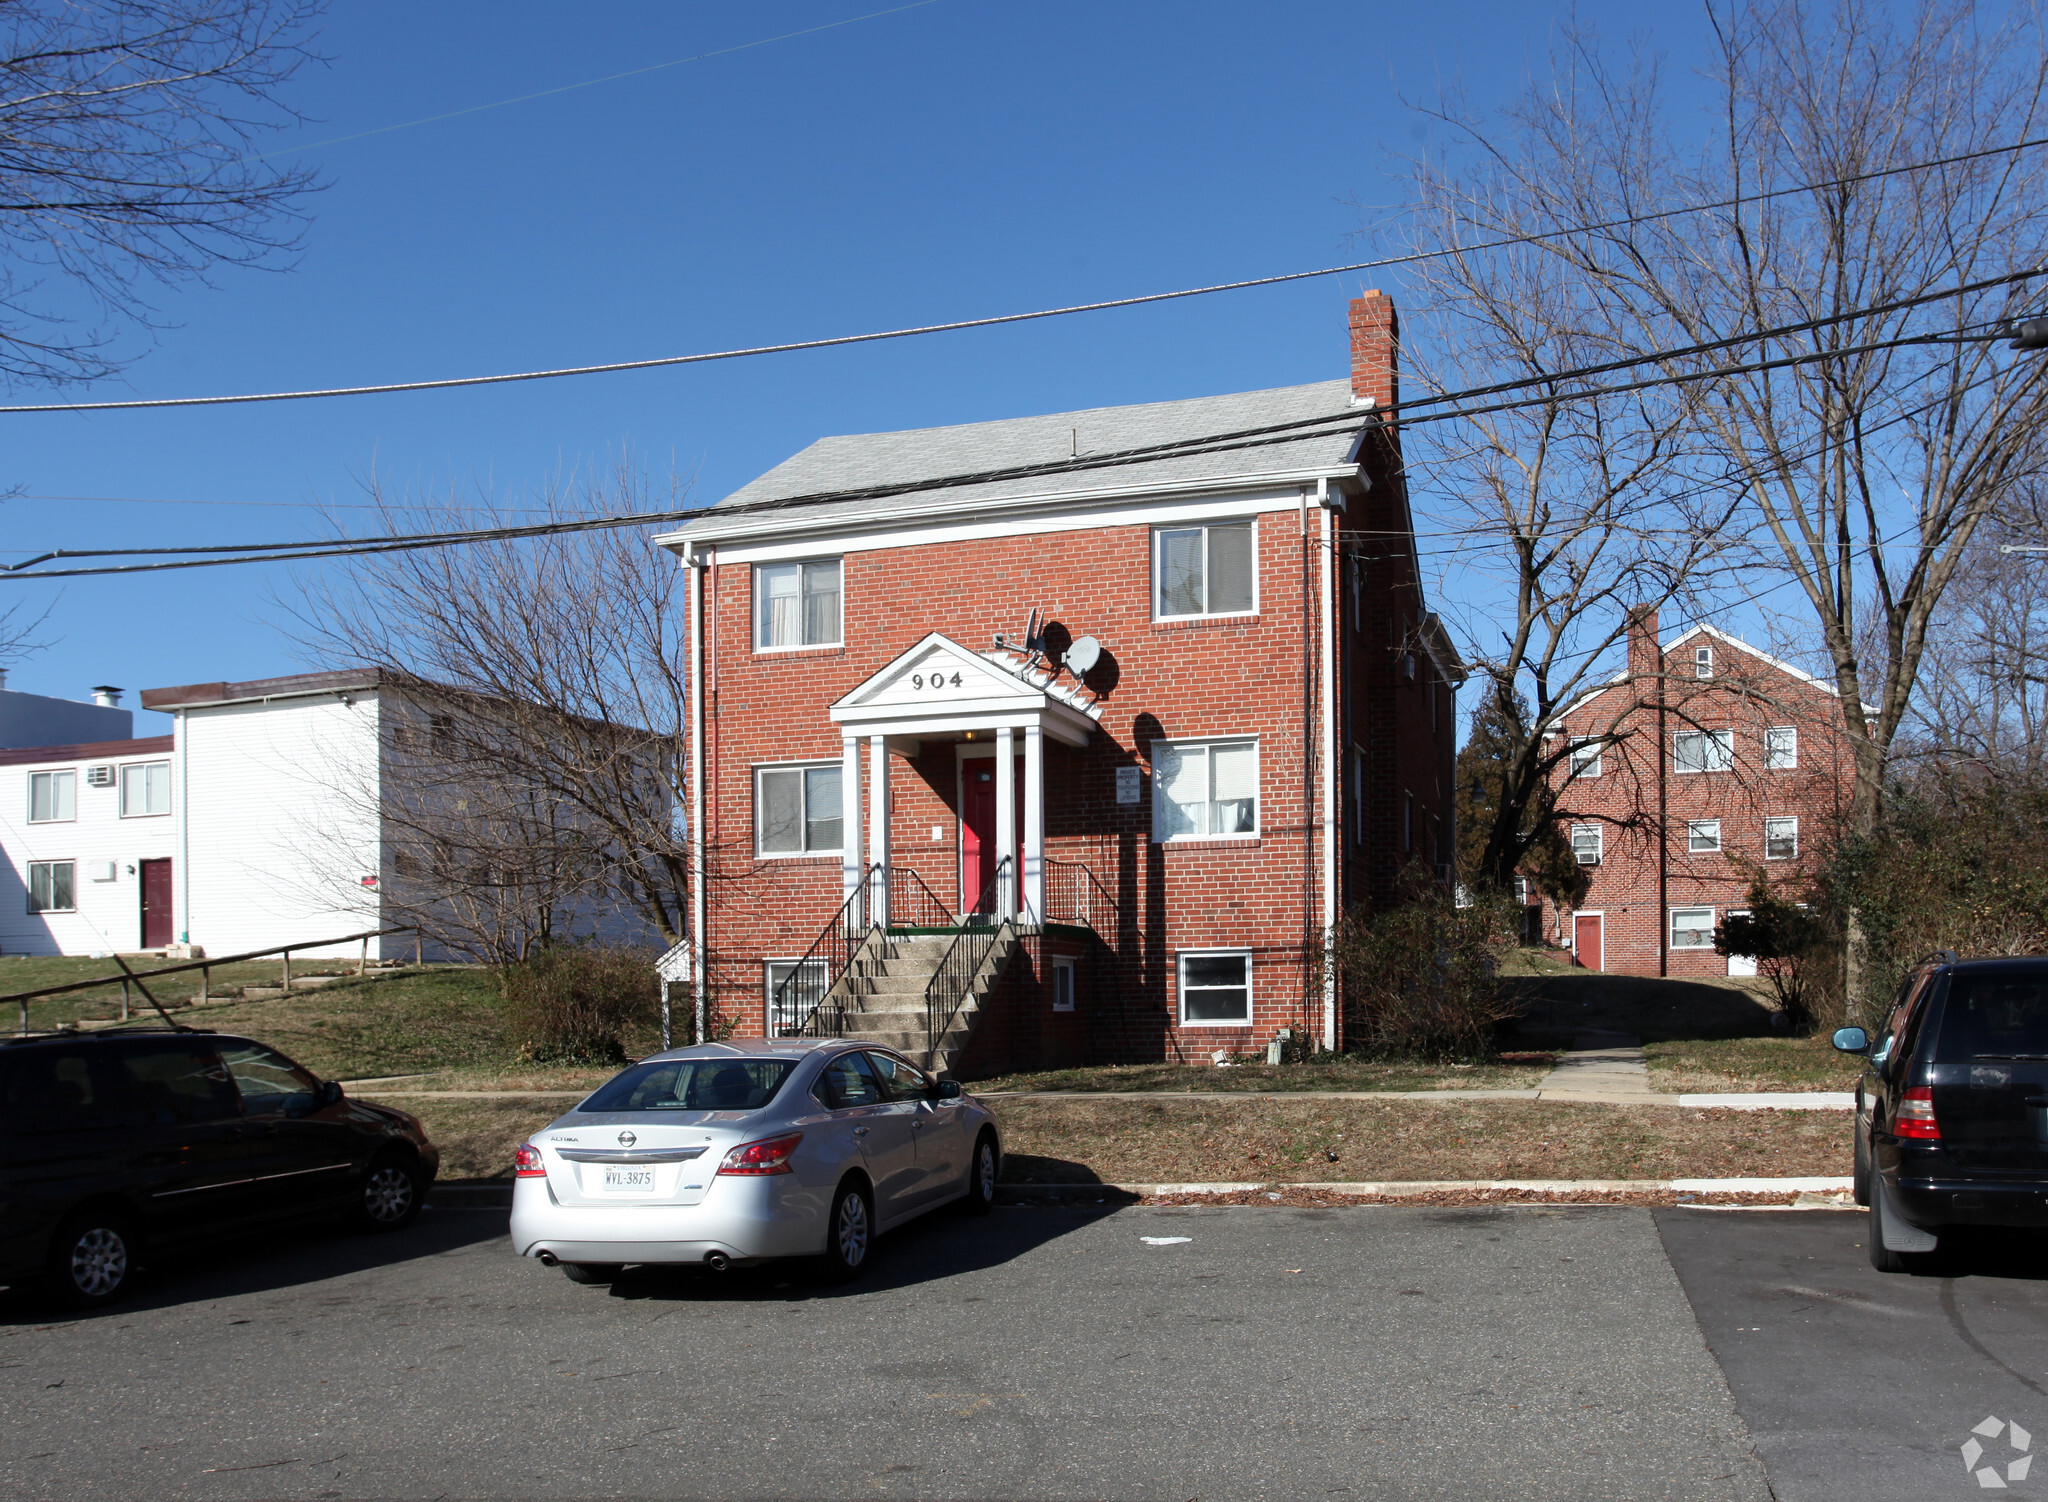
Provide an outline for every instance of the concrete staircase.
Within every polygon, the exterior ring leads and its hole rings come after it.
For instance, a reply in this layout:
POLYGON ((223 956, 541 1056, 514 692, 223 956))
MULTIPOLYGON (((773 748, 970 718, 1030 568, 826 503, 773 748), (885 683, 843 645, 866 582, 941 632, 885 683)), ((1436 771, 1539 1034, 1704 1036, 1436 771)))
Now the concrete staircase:
POLYGON ((837 1036, 879 1044, 896 1050, 935 1073, 945 1073, 966 1048, 980 1020, 984 1002, 1020 945, 1016 924, 1002 925, 970 981, 968 997, 935 1047, 927 1047, 926 989, 954 942, 954 935, 873 935, 827 994, 825 1011, 842 1004, 847 1010, 837 1036))

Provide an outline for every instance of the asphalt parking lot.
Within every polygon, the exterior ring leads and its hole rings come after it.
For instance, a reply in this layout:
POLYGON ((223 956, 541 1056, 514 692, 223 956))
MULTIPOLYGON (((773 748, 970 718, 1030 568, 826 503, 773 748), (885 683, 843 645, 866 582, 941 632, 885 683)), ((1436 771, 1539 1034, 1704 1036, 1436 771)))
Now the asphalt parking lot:
MULTIPOLYGON (((1731 1214, 1623 1209, 1014 1209, 975 1222, 942 1215, 885 1240, 867 1281, 828 1291, 778 1272, 633 1275, 610 1289, 581 1287, 506 1250, 502 1211, 436 1210, 399 1238, 294 1236, 261 1251, 194 1259, 160 1269, 131 1302, 87 1319, 59 1319, 24 1295, 0 1296, 0 1495, 44 1498, 1264 1498, 1926 1498, 1979 1492, 1956 1449, 1988 1414, 2048 1433, 2042 1378, 2048 1304, 2029 1257, 1982 1258, 1954 1279, 1879 1278, 1862 1260, 1860 1218, 1841 1214, 1731 1214)), ((2010 1463, 2003 1434, 1985 1462, 2010 1463)))

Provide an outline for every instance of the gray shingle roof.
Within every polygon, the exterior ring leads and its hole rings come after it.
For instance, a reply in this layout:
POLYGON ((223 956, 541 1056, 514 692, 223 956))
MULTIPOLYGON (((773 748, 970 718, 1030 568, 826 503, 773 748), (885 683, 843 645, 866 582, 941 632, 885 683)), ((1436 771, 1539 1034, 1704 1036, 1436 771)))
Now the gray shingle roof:
POLYGON ((823 502, 802 508, 805 519, 914 507, 922 501, 952 504, 1095 489, 1103 490, 1342 469, 1366 414, 1352 406, 1350 383, 1340 380, 1195 399, 1101 408, 926 429, 822 438, 718 503, 720 509, 829 491, 888 486, 921 487, 887 497, 823 502), (1301 436, 1215 452, 1179 454, 1098 468, 1079 467, 1021 478, 922 489, 921 482, 943 477, 1065 461, 1077 444, 1081 458, 1338 414, 1358 418, 1301 436))

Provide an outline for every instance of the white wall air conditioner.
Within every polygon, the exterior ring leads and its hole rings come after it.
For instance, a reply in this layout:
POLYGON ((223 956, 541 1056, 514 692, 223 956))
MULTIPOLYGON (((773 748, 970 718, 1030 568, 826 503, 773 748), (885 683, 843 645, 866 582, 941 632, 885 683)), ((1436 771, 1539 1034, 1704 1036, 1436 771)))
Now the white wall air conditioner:
POLYGON ((95 882, 111 882, 117 880, 117 862, 110 860, 88 862, 88 868, 90 879, 95 882))
POLYGON ((89 766, 87 778, 89 787, 112 787, 115 782, 115 769, 110 765, 89 766))

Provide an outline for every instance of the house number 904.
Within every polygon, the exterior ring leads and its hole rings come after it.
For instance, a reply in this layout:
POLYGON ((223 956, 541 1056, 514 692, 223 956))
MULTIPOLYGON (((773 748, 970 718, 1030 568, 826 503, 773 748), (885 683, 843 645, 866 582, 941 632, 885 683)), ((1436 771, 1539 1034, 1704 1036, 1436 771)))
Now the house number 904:
POLYGON ((929 676, 929 684, 927 684, 927 676, 923 674, 914 674, 911 679, 914 689, 922 690, 928 687, 935 691, 943 689, 948 683, 955 688, 961 686, 962 681, 960 673, 955 671, 949 681, 943 673, 935 673, 929 676))

